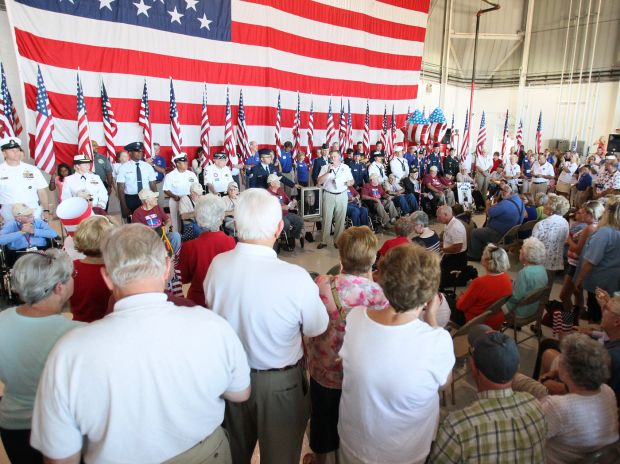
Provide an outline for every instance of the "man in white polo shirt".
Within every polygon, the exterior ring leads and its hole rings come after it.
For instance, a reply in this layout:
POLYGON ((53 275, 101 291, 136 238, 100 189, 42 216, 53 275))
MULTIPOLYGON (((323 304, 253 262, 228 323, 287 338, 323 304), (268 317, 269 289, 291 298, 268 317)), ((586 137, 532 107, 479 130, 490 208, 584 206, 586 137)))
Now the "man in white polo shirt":
POLYGON ((182 307, 169 302, 164 291, 171 267, 164 245, 155 232, 140 224, 131 224, 111 231, 103 241, 102 251, 105 268, 103 278, 116 300, 113 312, 102 319, 69 333, 58 341, 48 358, 40 380, 34 407, 31 442, 48 460, 77 464, 83 451, 85 462, 197 462, 214 464, 231 463, 228 439, 220 425, 224 417, 225 401, 237 402, 246 401, 250 393, 250 378, 246 355, 239 339, 226 321, 211 311, 201 307, 182 307))
POLYGON ((173 231, 180 233, 179 220, 179 203, 182 197, 189 195, 191 186, 198 183, 198 179, 194 172, 188 169, 188 161, 186 153, 181 153, 173 157, 172 161, 177 168, 166 174, 163 183, 163 189, 164 193, 169 199, 170 216, 172 224, 173 231))
POLYGON ((334 221, 335 231, 333 239, 335 244, 340 234, 344 229, 348 199, 347 193, 349 185, 353 185, 354 180, 349 166, 341 162, 340 153, 336 150, 331 150, 329 157, 330 159, 328 164, 322 167, 317 180, 318 184, 323 187, 323 202, 322 239, 316 248, 320 249, 326 247, 330 235, 332 220, 334 221))
POLYGON ((436 215, 439 222, 445 224, 445 228, 443 233, 442 248, 443 256, 440 264, 441 272, 441 281, 440 288, 445 288, 454 284, 464 278, 464 273, 467 266, 467 235, 465 225, 458 219, 454 217, 452 207, 445 205, 441 205, 437 210, 436 215), (460 271, 461 275, 452 274, 453 271, 460 271))
POLYGON ((205 172, 204 181, 209 192, 214 194, 218 194, 222 195, 226 193, 229 184, 234 181, 231 170, 227 165, 227 158, 226 154, 222 152, 214 153, 213 160, 213 164, 207 166, 205 172))
POLYGON ((302 336, 315 337, 326 331, 328 320, 327 312, 319 296, 318 288, 305 269, 278 259, 273 247, 283 228, 281 204, 277 199, 263 188, 250 188, 241 193, 234 211, 234 216, 239 242, 233 250, 220 254, 213 259, 204 282, 205 305, 227 320, 239 336, 248 356, 251 373, 252 392, 249 401, 241 404, 227 403, 225 426, 230 435, 234 464, 249 464, 258 438, 262 463, 285 464, 299 463, 303 439, 310 411, 310 399, 306 374, 300 362, 303 356, 302 336))
POLYGON ((539 154, 538 159, 532 166, 532 173, 533 177, 530 192, 536 199, 536 194, 540 192, 547 193, 548 185, 549 180, 553 180, 555 177, 555 173, 552 165, 547 160, 546 156, 543 154, 539 154))
POLYGON ((14 203, 23 203, 33 209, 34 217, 46 220, 49 215, 49 209, 47 189, 48 185, 40 170, 35 166, 22 162, 23 156, 20 139, 16 137, 8 137, 0 140, 0 149, 4 157, 4 161, 0 166, 0 197, 1 213, 5 222, 14 220, 11 209, 14 203))

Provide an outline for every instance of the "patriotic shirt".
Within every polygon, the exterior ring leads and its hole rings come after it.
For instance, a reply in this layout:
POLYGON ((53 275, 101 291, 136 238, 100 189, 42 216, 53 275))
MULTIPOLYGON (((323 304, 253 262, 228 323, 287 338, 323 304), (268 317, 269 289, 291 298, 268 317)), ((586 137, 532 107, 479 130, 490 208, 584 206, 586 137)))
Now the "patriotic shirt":
POLYGON ((381 185, 374 186, 370 183, 366 183, 362 188, 362 195, 370 197, 374 199, 380 200, 385 194, 385 193, 381 185))
POLYGON ((132 215, 132 223, 139 223, 143 224, 152 229, 156 229, 160 228, 165 224, 168 219, 168 215, 163 211, 159 205, 155 205, 154 207, 146 211, 143 206, 136 209, 132 215))

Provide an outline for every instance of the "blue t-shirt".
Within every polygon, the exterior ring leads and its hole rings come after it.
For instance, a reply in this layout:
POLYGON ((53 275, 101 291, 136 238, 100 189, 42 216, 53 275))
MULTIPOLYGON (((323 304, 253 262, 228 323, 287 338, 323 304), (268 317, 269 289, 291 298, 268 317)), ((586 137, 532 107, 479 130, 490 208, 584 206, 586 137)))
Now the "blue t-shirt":
POLYGON ((580 177, 577 183, 577 190, 580 191, 585 191, 587 188, 592 186, 592 177, 588 172, 580 177))
POLYGON ((309 171, 307 163, 304 161, 299 161, 299 160, 295 162, 295 166, 297 171, 297 181, 300 182, 308 182, 309 176, 309 171))
MULTIPOLYGON (((164 157, 158 155, 153 158, 153 164, 160 168, 166 169, 166 161, 164 157)), ((161 173, 156 170, 155 169, 156 175, 156 182, 158 183, 162 181, 165 175, 161 173)))
POLYGON ((280 151, 280 157, 279 159, 282 173, 289 173, 292 171, 293 165, 292 152, 287 152, 282 148, 280 151))
POLYGON ((606 291, 611 295, 616 291, 620 290, 620 231, 608 226, 603 226, 589 236, 580 257, 575 276, 579 275, 584 259, 593 264, 592 268, 585 278, 582 286, 589 292, 594 293, 597 287, 599 287, 606 291))
POLYGON ((489 221, 487 226, 503 235, 511 228, 522 223, 525 209, 522 200, 516 195, 514 195, 508 199, 504 199, 488 210, 489 221))
MULTIPOLYGON (((260 161, 260 157, 258 153, 258 152, 256 152, 245 160, 245 164, 252 166, 258 165, 260 161)), ((246 170, 249 172, 252 169, 250 168, 246 170)))

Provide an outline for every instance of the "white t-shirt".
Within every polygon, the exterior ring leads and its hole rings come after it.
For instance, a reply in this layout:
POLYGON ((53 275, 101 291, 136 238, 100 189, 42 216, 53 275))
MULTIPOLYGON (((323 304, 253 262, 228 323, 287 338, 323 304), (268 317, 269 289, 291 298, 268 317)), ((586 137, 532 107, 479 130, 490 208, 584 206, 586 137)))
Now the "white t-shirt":
MULTIPOLYGON (((13 219, 11 208, 16 203, 24 203, 29 207, 34 209, 35 217, 40 218, 42 210, 39 204, 38 190, 47 188, 48 184, 40 170, 35 166, 21 162, 16 166, 10 166, 5 162, 0 165, 0 205, 2 205, 2 215, 7 222, 13 219)), ((48 205, 42 205, 44 208, 48 205)))
POLYGON ((221 193, 226 192, 229 184, 235 180, 232 177, 232 173, 229 167, 227 166, 220 168, 214 164, 208 165, 205 169, 204 179, 205 185, 209 184, 213 185, 214 188, 217 193, 221 193))
POLYGON ((228 159, 230 163, 230 164, 234 167, 230 168, 233 176, 239 175, 240 171, 238 170, 240 169, 233 166, 240 164, 240 160, 238 155, 234 154, 235 155, 229 155, 228 159))
POLYGON ((448 332, 440 328, 434 328, 419 320, 398 326, 387 326, 379 324, 369 318, 364 308, 354 308, 347 317, 344 342, 339 354, 343 361, 344 380, 340 404, 338 429, 341 447, 365 464, 402 464, 423 463, 428 455, 439 421, 439 403, 438 388, 446 383, 455 361, 452 340, 448 332))
MULTIPOLYGON (((138 189, 137 170, 136 161, 131 160, 122 164, 121 164, 118 170, 116 181, 119 183, 124 183, 124 193, 128 195, 136 195, 139 193, 138 189)), ((147 163, 141 160, 138 162, 142 180, 142 189, 149 188, 149 182, 156 181, 157 175, 156 171, 147 163)))
POLYGON ((618 413, 615 395, 612 389, 607 385, 603 383, 598 394, 587 396, 572 394, 547 396, 541 399, 547 428, 546 456, 548 464, 556 464, 581 461, 585 453, 593 451, 618 440, 618 413))
POLYGON ((540 176, 544 175, 545 176, 554 176, 555 174, 553 167, 550 163, 546 162, 541 166, 537 160, 532 166, 533 182, 537 183, 538 182, 548 182, 548 180, 540 176))
POLYGON ((108 193, 99 176, 94 174, 91 172, 87 172, 83 174, 75 173, 65 178, 62 192, 61 201, 77 196, 78 192, 82 190, 88 191, 92 197, 92 205, 105 208, 108 200, 108 193))
POLYGON ((570 162, 572 163, 569 163, 569 167, 568 171, 566 171, 562 168, 558 177, 558 181, 563 182, 568 184, 575 183, 576 183, 576 179, 573 176, 573 175, 577 169, 578 166, 574 163, 570 162))
POLYGON ((513 163, 508 163, 505 167, 504 171, 506 176, 510 177, 515 179, 519 177, 521 173, 521 168, 518 163, 512 164, 513 163))
POLYGON ((328 172, 331 171, 322 185, 326 191, 334 193, 341 193, 347 191, 349 182, 354 180, 350 168, 345 163, 340 163, 337 168, 330 164, 324 165, 321 169, 318 177, 322 176, 328 172))
POLYGON ((476 157, 476 172, 479 169, 483 171, 487 171, 490 170, 493 164, 493 159, 488 154, 484 156, 480 155, 476 157))
POLYGON ((467 239, 466 230, 464 224, 460 220, 455 217, 454 216, 446 226, 444 232, 443 238, 444 248, 459 243, 463 245, 459 252, 467 251, 467 239))
POLYGON ((193 183, 198 183, 198 179, 194 172, 187 170, 181 173, 176 168, 174 170, 166 174, 163 181, 163 190, 168 191, 180 197, 190 194, 190 188, 193 183))
POLYGON ((409 172, 409 167, 407 159, 395 157, 390 161, 390 165, 391 173, 395 175, 398 181, 399 180, 404 177, 408 176, 409 172))
POLYGON ((65 458, 82 450, 83 436, 87 442, 85 462, 162 462, 187 450, 212 433, 223 422, 225 403, 221 396, 224 392, 240 392, 249 386, 249 367, 241 344, 228 323, 211 311, 198 307, 178 307, 167 301, 164 293, 146 293, 123 298, 115 304, 114 311, 103 319, 72 331, 61 338, 49 355, 38 389, 33 418, 31 445, 53 459, 65 458))
POLYGON ((206 306, 227 320, 239 336, 247 354, 250 367, 261 370, 294 365, 302 356, 302 334, 309 337, 318 336, 326 330, 328 322, 327 311, 319 296, 319 289, 304 268, 279 260, 274 250, 266 246, 243 243, 238 243, 234 250, 217 255, 213 260, 204 281, 204 290, 206 306))

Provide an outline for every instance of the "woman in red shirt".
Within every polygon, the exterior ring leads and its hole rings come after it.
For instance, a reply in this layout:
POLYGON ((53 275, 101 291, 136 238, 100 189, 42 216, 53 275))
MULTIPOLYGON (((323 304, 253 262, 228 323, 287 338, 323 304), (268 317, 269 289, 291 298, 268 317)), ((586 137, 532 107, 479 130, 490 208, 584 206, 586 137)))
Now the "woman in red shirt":
POLYGON ((80 223, 75 234, 74 241, 76 250, 85 255, 84 259, 74 261, 74 293, 70 300, 71 311, 75 320, 83 322, 91 322, 103 318, 106 313, 110 291, 103 280, 101 270, 104 266, 100 248, 101 241, 109 231, 115 226, 106 216, 91 216, 80 223))
MULTIPOLYGON (((505 250, 493 244, 488 244, 482 255, 481 264, 486 269, 486 274, 475 279, 457 299, 456 308, 452 315, 452 320, 457 324, 461 325, 481 314, 491 305, 501 298, 512 295, 512 282, 506 271, 510 268, 509 258, 505 250)), ((504 321, 504 314, 501 310, 484 322, 497 331, 504 321)))

